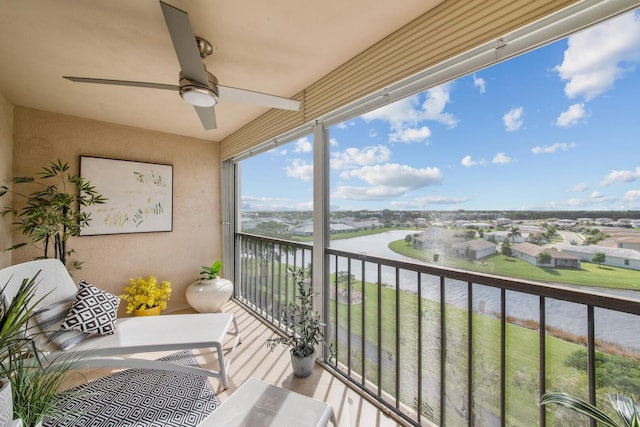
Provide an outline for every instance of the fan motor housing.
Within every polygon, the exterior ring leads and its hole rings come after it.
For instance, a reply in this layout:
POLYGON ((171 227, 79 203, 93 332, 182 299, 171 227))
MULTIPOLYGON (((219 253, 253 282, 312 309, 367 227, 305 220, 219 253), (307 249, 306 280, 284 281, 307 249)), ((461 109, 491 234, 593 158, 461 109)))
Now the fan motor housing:
POLYGON ((207 85, 189 79, 184 76, 182 72, 179 75, 179 88, 180 96, 187 102, 195 106, 204 107, 210 107, 215 105, 219 100, 217 86, 218 81, 216 77, 207 71, 207 85))

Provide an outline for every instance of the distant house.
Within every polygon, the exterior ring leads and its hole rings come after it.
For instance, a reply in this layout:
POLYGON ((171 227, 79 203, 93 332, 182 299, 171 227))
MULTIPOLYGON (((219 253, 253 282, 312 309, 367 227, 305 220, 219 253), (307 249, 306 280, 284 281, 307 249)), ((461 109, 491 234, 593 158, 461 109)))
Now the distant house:
POLYGON ((498 218, 496 221, 497 226, 501 226, 508 225, 512 223, 512 220, 508 218, 500 217, 502 218, 498 218))
POLYGON ((512 256, 523 260, 529 263, 540 267, 563 268, 570 268, 577 269, 581 268, 580 258, 572 254, 561 252, 554 248, 535 245, 530 243, 517 243, 512 246, 512 256), (544 252, 548 253, 551 259, 549 263, 539 263, 539 255, 544 252))
POLYGON ((606 258, 604 265, 612 266, 637 270, 640 270, 640 251, 630 249, 606 247, 607 246, 591 245, 587 246, 575 245, 569 245, 565 244, 558 248, 563 252, 574 255, 584 261, 592 262, 593 257, 597 251, 605 254, 606 258))
POLYGON ((556 223, 557 227, 561 228, 562 229, 567 229, 572 227, 576 225, 576 221, 572 219, 558 219, 556 223))
POLYGON ((428 228, 413 239, 413 247, 417 249, 436 249, 444 252, 448 248, 450 248, 453 244, 458 243, 463 241, 463 239, 458 231, 456 231, 444 228, 434 227, 428 228))
POLYGON ((332 233, 342 233, 353 232, 357 229, 353 226, 341 223, 331 223, 329 226, 331 234, 332 233))
POLYGON ((620 238, 618 242, 617 243, 617 247, 619 248, 630 249, 638 251, 640 251, 640 237, 628 237, 624 238, 620 238))
POLYGON ((496 242, 501 243, 506 239, 511 243, 517 243, 528 242, 530 234, 526 232, 521 232, 521 236, 517 237, 513 240, 509 235, 510 231, 496 231, 492 232, 484 232, 484 239, 488 240, 492 240, 492 236, 496 242))
POLYGON ((313 224, 308 223, 295 228, 293 231, 293 234, 299 236, 312 236, 313 234, 313 224))
POLYGON ((480 239, 474 239, 456 243, 451 246, 452 251, 457 255, 466 257, 477 260, 497 253, 497 245, 486 240, 480 239))

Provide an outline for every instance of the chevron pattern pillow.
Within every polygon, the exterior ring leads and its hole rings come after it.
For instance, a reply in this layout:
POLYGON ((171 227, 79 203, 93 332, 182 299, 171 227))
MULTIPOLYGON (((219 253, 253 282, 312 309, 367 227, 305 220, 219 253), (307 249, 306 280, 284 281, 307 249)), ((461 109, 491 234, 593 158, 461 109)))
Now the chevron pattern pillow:
POLYGON ((116 329, 117 310, 120 303, 120 298, 108 292, 102 290, 83 280, 79 285, 80 289, 77 293, 70 310, 61 326, 62 330, 76 330, 91 334, 102 335, 109 335, 115 333, 116 329))

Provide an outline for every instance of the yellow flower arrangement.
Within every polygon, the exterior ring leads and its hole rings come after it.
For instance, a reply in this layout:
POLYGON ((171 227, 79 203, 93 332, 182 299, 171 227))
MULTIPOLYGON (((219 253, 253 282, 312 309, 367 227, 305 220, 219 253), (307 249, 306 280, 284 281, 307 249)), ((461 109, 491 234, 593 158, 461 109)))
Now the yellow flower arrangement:
POLYGON ((170 297, 171 291, 171 284, 167 281, 162 281, 159 285, 155 276, 149 275, 145 278, 139 277, 136 279, 129 278, 129 286, 125 287, 124 293, 118 297, 128 302, 127 309, 127 315, 136 310, 158 307, 162 310, 167 309, 167 303, 170 297))

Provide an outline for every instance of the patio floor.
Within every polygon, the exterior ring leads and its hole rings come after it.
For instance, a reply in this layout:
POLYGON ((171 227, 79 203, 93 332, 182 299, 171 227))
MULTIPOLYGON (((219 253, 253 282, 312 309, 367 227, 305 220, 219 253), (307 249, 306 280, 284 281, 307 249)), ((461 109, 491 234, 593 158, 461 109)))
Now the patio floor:
MULTIPOLYGON (((278 347, 271 353, 266 346, 266 339, 276 336, 274 332, 237 303, 230 301, 223 307, 223 311, 235 313, 243 342, 237 348, 229 368, 229 389, 223 390, 220 380, 213 378, 210 381, 222 402, 249 378, 254 377, 275 385, 330 403, 333 407, 340 427, 355 426, 401 426, 340 379, 318 365, 310 377, 302 379, 294 377, 291 370, 289 351, 286 347, 278 347)), ((109 374, 116 370, 104 369, 88 369, 70 372, 62 388, 71 387, 109 374)), ((193 351, 200 364, 217 369, 217 358, 210 349, 193 351)), ((156 359, 169 353, 144 353, 138 356, 152 359, 156 359)), ((228 349, 229 345, 223 346, 228 349)))

